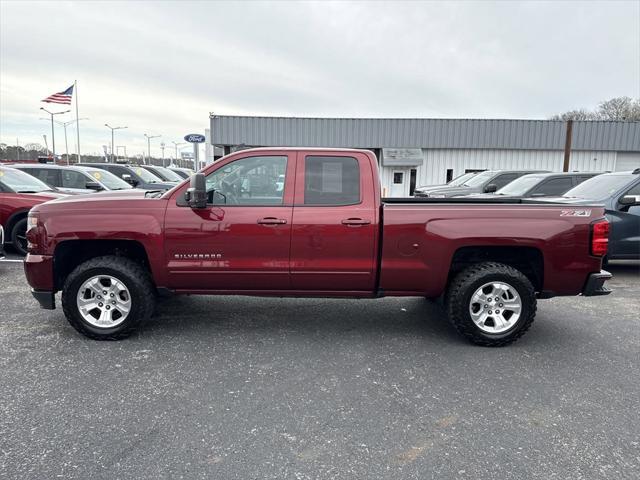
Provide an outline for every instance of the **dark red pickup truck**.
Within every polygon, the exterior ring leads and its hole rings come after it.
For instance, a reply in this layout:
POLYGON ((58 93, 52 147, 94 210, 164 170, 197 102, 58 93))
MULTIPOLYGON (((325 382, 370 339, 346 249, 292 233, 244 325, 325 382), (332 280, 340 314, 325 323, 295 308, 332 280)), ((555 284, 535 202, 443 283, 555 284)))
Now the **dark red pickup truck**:
POLYGON ((94 339, 123 339, 153 313, 156 295, 173 294, 346 297, 418 296, 432 298, 444 296, 448 317, 459 332, 477 344, 500 347, 517 339, 530 327, 536 312, 536 299, 560 295, 602 295, 610 292, 602 285, 611 275, 601 269, 602 256, 606 253, 609 226, 602 207, 565 205, 501 199, 381 199, 376 157, 370 151, 356 150, 275 148, 245 150, 225 157, 168 192, 125 191, 64 198, 37 206, 30 211, 28 229, 29 253, 25 262, 26 277, 43 308, 55 309, 54 293, 61 290, 64 313, 75 329, 94 339))

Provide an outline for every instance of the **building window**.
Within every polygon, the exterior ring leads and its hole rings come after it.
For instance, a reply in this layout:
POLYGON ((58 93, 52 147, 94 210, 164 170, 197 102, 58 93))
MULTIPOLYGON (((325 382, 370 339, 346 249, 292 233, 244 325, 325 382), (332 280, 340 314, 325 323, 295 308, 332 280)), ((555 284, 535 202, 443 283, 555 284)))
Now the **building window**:
POLYGON ((394 172, 393 177, 393 183, 396 184, 402 184, 403 182, 403 172, 394 172))

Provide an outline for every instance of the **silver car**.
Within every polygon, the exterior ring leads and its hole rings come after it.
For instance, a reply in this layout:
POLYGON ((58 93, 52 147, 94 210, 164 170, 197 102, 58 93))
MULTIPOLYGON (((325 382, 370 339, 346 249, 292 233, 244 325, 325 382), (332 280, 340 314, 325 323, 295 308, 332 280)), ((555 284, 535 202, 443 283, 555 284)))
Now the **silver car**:
POLYGON ((132 189, 131 185, 106 170, 85 166, 61 166, 46 164, 34 164, 19 164, 11 165, 12 168, 18 169, 35 177, 52 187, 61 192, 71 194, 81 194, 109 190, 117 190, 132 189))

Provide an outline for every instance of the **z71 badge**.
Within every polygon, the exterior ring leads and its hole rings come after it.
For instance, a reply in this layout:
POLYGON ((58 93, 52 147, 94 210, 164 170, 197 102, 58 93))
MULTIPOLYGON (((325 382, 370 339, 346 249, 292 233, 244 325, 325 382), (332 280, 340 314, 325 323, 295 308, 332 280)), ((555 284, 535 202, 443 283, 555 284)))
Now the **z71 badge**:
POLYGON ((586 217, 592 216, 591 215, 591 210, 589 209, 574 209, 570 210, 561 210, 560 216, 586 217))

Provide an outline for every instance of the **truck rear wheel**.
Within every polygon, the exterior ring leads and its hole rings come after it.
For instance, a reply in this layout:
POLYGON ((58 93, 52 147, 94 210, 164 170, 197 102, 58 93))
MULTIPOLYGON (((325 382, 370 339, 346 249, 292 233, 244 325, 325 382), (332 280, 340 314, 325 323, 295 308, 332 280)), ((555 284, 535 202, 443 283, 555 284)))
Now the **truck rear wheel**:
POLYGON ((97 340, 118 340, 128 337, 141 322, 149 318, 153 312, 155 300, 155 290, 146 270, 131 259, 113 256, 93 258, 81 264, 66 278, 62 293, 62 302, 63 310, 68 321, 77 331, 90 338, 97 340))
POLYGON ((449 319, 458 332, 474 343, 484 346, 496 347, 510 344, 522 336, 530 327, 534 320, 537 306, 534 288, 528 278, 517 269, 500 263, 487 262, 471 266, 459 273, 450 284, 446 296, 446 307, 449 319))

